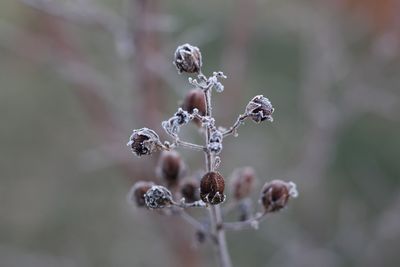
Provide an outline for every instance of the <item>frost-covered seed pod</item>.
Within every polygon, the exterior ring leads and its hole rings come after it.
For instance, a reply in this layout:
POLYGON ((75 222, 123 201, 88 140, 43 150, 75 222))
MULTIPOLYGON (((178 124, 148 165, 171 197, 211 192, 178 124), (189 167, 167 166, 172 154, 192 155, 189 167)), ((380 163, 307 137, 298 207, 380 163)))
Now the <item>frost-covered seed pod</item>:
POLYGON ((274 108, 273 108, 271 103, 268 98, 267 98, 262 95, 257 95, 247 104, 245 112, 254 122, 259 123, 266 120, 271 122, 273 121, 272 114, 274 112, 274 108))
POLYGON ((286 182, 279 180, 275 180, 266 183, 263 187, 261 193, 260 202, 263 206, 266 212, 274 212, 278 211, 286 206, 288 202, 290 197, 297 197, 298 193, 296 187, 296 185, 292 182, 286 182))
POLYGON ((166 188, 162 186, 157 185, 154 185, 145 193, 144 197, 146 206, 151 209, 159 209, 164 208, 167 206, 171 205, 172 201, 172 195, 170 191, 166 188))
POLYGON ((174 60, 173 62, 177 69, 179 73, 185 72, 190 73, 200 73, 202 64, 202 60, 201 53, 198 47, 193 46, 189 44, 185 44, 180 46, 176 49, 174 56, 174 60))
POLYGON ((145 196, 146 192, 155 184, 153 182, 145 181, 137 181, 131 188, 127 196, 127 199, 129 203, 134 204, 138 207, 142 207, 146 206, 144 194, 145 196))
POLYGON ((211 205, 216 205, 221 203, 225 201, 226 196, 224 194, 224 190, 225 184, 223 176, 220 173, 216 172, 209 172, 205 174, 201 180, 200 185, 200 198, 206 203, 213 204, 211 205))
POLYGON ((159 137, 156 132, 150 129, 146 128, 140 128, 142 129, 133 130, 133 132, 128 143, 127 142, 127 146, 131 147, 133 153, 140 157, 140 156, 145 155, 149 155, 155 151, 160 143, 159 137))
POLYGON ((167 187, 173 187, 178 185, 180 177, 182 176, 185 167, 182 159, 178 152, 174 151, 163 151, 160 156, 157 167, 157 173, 160 178, 167 184, 167 187))
POLYGON ((241 200, 249 196, 252 192, 254 188, 257 181, 256 174, 253 168, 251 167, 244 167, 234 171, 231 177, 230 182, 230 190, 235 200, 241 200))

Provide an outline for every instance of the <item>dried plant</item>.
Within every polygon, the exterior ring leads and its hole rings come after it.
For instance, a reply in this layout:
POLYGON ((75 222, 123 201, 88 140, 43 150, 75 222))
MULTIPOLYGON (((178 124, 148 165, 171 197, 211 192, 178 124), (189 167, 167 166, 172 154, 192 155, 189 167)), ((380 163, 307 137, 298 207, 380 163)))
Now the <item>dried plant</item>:
POLYGON ((235 170, 230 177, 230 189, 232 196, 223 213, 220 205, 228 201, 224 192, 226 183, 223 175, 217 171, 221 163, 220 154, 223 148, 223 139, 231 135, 236 136, 238 128, 247 119, 260 123, 266 121, 272 122, 274 109, 269 99, 261 95, 254 96, 244 109, 244 113, 239 115, 235 123, 229 128, 217 127, 212 112, 211 97, 213 89, 220 94, 225 88, 219 80, 228 78, 221 72, 215 72, 208 78, 201 72, 202 62, 200 49, 187 43, 177 48, 174 55, 174 63, 179 73, 187 73, 197 75, 196 79, 189 78, 189 83, 194 87, 186 96, 182 105, 172 117, 162 123, 165 132, 172 138, 172 142, 166 141, 162 142, 158 134, 153 130, 146 128, 134 130, 127 144, 138 157, 147 156, 158 150, 163 151, 160 157, 156 172, 166 186, 157 185, 152 182, 140 181, 134 184, 128 195, 129 202, 134 204, 138 207, 146 207, 151 210, 157 210, 164 215, 178 215, 196 228, 196 235, 200 243, 207 240, 215 245, 221 267, 227 267, 232 266, 226 242, 225 234, 227 230, 240 230, 250 227, 257 229, 259 223, 267 214, 279 211, 286 206, 290 198, 297 196, 296 185, 292 182, 286 182, 279 180, 274 180, 265 184, 260 193, 259 201, 261 208, 259 212, 251 214, 251 201, 249 197, 255 187, 257 181, 255 172, 251 166, 235 170), (187 148, 205 153, 205 172, 201 174, 200 181, 192 177, 185 177, 186 166, 179 154, 174 150, 179 147, 187 148), (199 128, 199 133, 205 136, 205 145, 195 144, 181 140, 179 136, 180 128, 193 121, 199 128), (203 208, 209 211, 208 220, 197 219, 188 213, 188 208, 203 208), (224 222, 223 215, 234 209, 240 210, 240 219, 236 222, 224 222))

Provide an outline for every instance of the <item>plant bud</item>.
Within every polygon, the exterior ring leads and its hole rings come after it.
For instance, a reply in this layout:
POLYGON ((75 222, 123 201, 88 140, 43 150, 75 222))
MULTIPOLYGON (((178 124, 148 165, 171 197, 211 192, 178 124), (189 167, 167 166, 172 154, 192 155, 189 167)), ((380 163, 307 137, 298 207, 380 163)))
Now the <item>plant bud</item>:
POLYGON ((213 204, 211 205, 216 205, 221 203, 225 200, 226 196, 224 194, 224 190, 225 184, 224 179, 220 173, 216 172, 209 172, 205 174, 201 180, 200 185, 200 198, 206 203, 213 204))
POLYGON ((160 209, 170 205, 172 202, 172 195, 170 191, 166 188, 162 186, 157 185, 153 185, 145 194, 144 197, 146 206, 151 209, 160 209))
POLYGON ((187 112, 192 113, 194 109, 198 109, 200 115, 204 116, 206 112, 206 105, 204 93, 201 89, 191 89, 186 95, 184 100, 182 104, 182 109, 186 110, 187 112))
POLYGON ((202 59, 200 50, 196 47, 189 44, 185 44, 180 46, 176 49, 174 56, 174 60, 173 62, 177 69, 179 73, 185 72, 190 73, 200 73, 201 68, 202 64, 202 59))
POLYGON ((199 200, 200 198, 199 190, 200 186, 200 184, 198 180, 191 178, 193 179, 185 179, 182 184, 181 187, 181 191, 182 197, 184 197, 186 202, 191 203, 199 200))
POLYGON ((177 151, 163 151, 159 159, 157 169, 157 173, 160 178, 167 183, 167 187, 171 187, 175 186, 179 183, 179 179, 181 176, 184 170, 184 163, 177 151))
POLYGON ((222 151, 222 142, 223 136, 221 132, 217 130, 215 130, 211 132, 209 139, 209 143, 207 147, 211 152, 217 155, 222 151))
MULTIPOLYGON (((198 89, 191 89, 186 95, 182 104, 182 109, 185 110, 191 114, 192 114, 194 109, 197 109, 199 114, 203 116, 205 116, 206 112, 206 105, 204 93, 202 90, 198 89)), ((201 126, 201 122, 199 119, 195 118, 193 121, 197 124, 195 125, 201 126)))
POLYGON ((140 128, 142 129, 133 130, 133 132, 127 145, 131 147, 133 153, 140 157, 140 156, 145 155, 149 155, 155 151, 160 143, 159 136, 153 130, 146 128, 140 128))
POLYGON ((262 189, 260 201, 264 208, 266 212, 274 212, 278 211, 286 206, 290 197, 297 197, 298 193, 296 187, 296 185, 292 182, 286 182, 279 180, 274 180, 269 182, 264 185, 262 189))
POLYGON ((274 108, 273 108, 271 103, 268 98, 267 98, 262 95, 257 95, 250 101, 246 107, 245 113, 246 111, 246 113, 254 122, 259 123, 265 120, 271 121, 272 122, 273 121, 272 114, 274 112, 274 108))
POLYGON ((231 190, 233 197, 237 200, 241 200, 249 196, 254 188, 257 181, 256 175, 254 169, 250 167, 245 167, 236 170, 233 172, 232 177, 230 180, 230 184, 231 190))
POLYGON ((146 193, 154 184, 153 182, 143 181, 137 181, 131 188, 127 196, 127 199, 129 203, 134 204, 138 207, 143 207, 146 205, 144 196, 146 193))

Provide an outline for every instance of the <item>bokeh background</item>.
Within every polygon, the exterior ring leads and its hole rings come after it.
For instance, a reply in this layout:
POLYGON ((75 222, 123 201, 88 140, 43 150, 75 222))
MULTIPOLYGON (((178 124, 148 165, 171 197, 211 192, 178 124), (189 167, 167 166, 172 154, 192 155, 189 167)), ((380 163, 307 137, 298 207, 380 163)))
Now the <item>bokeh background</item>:
MULTIPOLYGON (((188 42, 202 49, 205 74, 222 69, 227 75, 224 93, 214 96, 214 113, 220 125, 229 127, 254 94, 265 94, 275 106, 274 122, 256 125, 249 121, 239 131, 239 137, 225 139, 221 171, 226 177, 237 167, 253 165, 262 183, 272 179, 293 180, 298 186, 301 196, 290 203, 289 208, 268 218, 257 231, 250 230, 228 234, 229 247, 236 266, 400 266, 400 59, 400 2, 395 0, 280 0, 192 1, 130 0, 28 0, 18 1, 4 0, 0 5, 0 266, 5 267, 77 267, 216 266, 210 243, 193 248, 193 229, 176 218, 163 217, 138 210, 128 205, 125 198, 133 181, 141 179, 153 179, 157 155, 151 158, 136 158, 125 145, 132 129, 147 126, 162 132, 159 123, 174 113, 179 102, 190 88, 185 75, 178 75, 171 61, 176 45, 188 42)), ((203 156, 193 152, 181 151, 193 171, 201 169, 203 156)), ((194 126, 183 132, 185 139, 201 141, 194 126)))

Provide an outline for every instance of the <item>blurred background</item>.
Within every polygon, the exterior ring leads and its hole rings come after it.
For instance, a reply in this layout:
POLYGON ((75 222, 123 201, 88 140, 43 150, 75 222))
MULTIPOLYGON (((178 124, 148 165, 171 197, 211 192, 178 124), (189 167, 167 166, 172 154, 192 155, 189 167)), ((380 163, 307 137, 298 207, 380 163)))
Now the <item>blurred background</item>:
MULTIPOLYGON (((283 211, 268 218, 258 230, 228 233, 228 242, 235 266, 400 266, 400 228, 400 2, 395 0, 238 0, 234 1, 88 0, 4 0, 0 5, 0 267, 40 266, 79 267, 95 266, 136 267, 156 266, 187 267, 216 266, 210 243, 193 248, 193 229, 176 218, 163 217, 133 208, 126 203, 126 195, 134 181, 155 178, 154 167, 158 157, 136 158, 125 145, 133 128, 150 127, 161 133, 160 122, 170 117, 190 86, 185 75, 178 75, 172 63, 172 55, 178 45, 188 42, 201 48, 205 75, 221 69, 228 76, 223 93, 214 96, 214 112, 219 125, 230 126, 252 97, 260 93, 269 98, 275 107, 274 122, 257 125, 249 121, 239 129, 239 137, 225 139, 221 171, 226 177, 237 167, 253 165, 262 183, 274 179, 292 180, 298 185, 300 196, 283 211)), ((194 172, 203 166, 203 155, 182 150, 186 162, 194 172)), ((182 135, 189 140, 202 141, 192 125, 182 135)))

